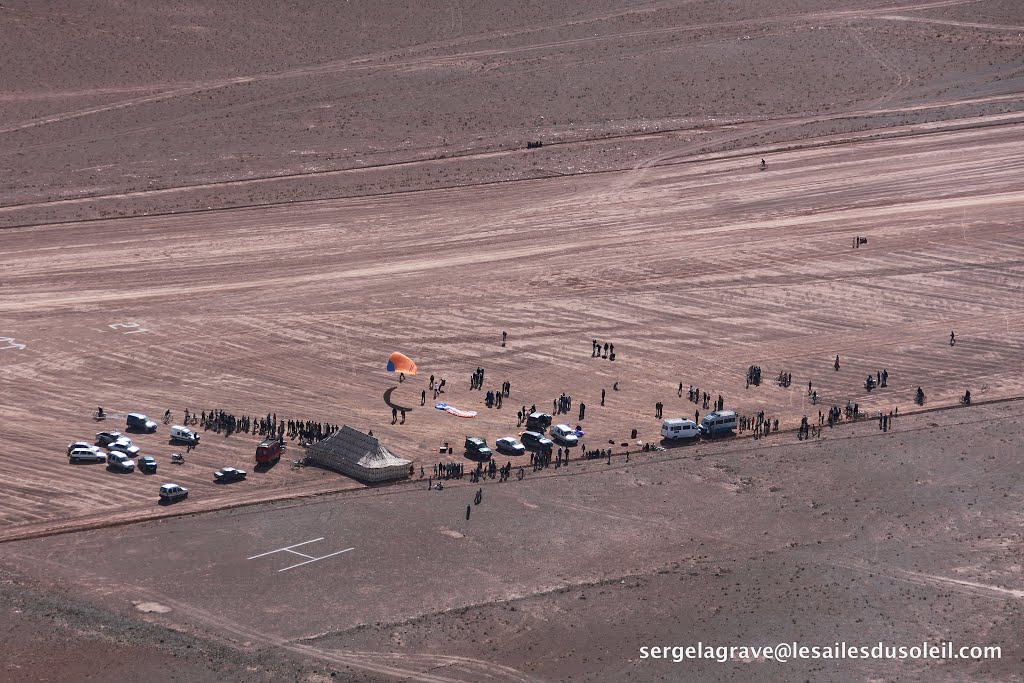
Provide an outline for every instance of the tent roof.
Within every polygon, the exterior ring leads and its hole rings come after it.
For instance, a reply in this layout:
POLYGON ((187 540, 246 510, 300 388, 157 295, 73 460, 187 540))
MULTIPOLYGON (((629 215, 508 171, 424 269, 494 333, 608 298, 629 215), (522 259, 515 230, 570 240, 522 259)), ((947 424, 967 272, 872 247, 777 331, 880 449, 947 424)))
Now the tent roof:
POLYGON ((333 460, 339 459, 366 469, 377 469, 397 466, 408 467, 412 461, 397 457, 381 444, 377 438, 361 432, 346 425, 330 436, 311 447, 311 456, 333 460))

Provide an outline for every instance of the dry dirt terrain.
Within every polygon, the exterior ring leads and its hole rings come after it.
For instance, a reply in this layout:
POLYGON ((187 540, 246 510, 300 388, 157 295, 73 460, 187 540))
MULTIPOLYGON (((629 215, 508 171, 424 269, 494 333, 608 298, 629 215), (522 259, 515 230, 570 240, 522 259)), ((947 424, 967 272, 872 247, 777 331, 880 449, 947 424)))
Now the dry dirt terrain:
POLYGON ((187 1, 154 9, 95 3, 3 2, 0 88, 0 416, 4 439, 0 540, 3 676, 23 680, 277 679, 454 681, 771 679, 1014 679, 1022 667, 1021 415, 1024 393, 1020 141, 1024 125, 1024 10, 1013 1, 435 3, 230 4, 187 1), (468 481, 433 493, 418 479, 373 490, 327 470, 289 467, 298 444, 276 468, 252 472, 256 435, 207 433, 183 466, 170 465, 167 426, 135 440, 161 463, 158 475, 116 475, 100 465, 67 465, 65 444, 123 424, 127 412, 224 410, 370 428, 391 450, 430 471, 470 434, 493 439, 514 433, 520 406, 544 408, 566 392, 589 449, 615 444, 616 457, 528 475, 525 481, 485 485, 485 502, 465 521, 468 481), (950 640, 1003 647, 1002 660, 977 662, 654 663, 637 659, 641 645, 808 640, 860 643, 950 640), (637 454, 635 440, 657 441, 656 401, 668 417, 707 412, 684 397, 692 384, 746 416, 762 411, 781 422, 779 434, 637 454), (800 417, 852 401, 866 414, 900 412, 893 432, 880 433, 876 420, 841 426, 806 444, 795 439, 800 417), (283 556, 245 558, 314 538, 309 557, 342 553, 281 574, 283 556), (420 403, 431 374, 448 381, 440 400, 480 415, 463 420, 420 403), (483 366, 486 390, 512 385, 502 409, 487 409, 468 377, 483 366), (417 360, 421 373, 400 384, 383 366, 396 349, 417 360), (192 489, 187 502, 157 506, 157 486, 172 479, 192 489), (248 481, 218 487, 211 472, 227 464, 251 470, 248 481), (591 340, 615 344, 615 361, 591 357, 591 340), (864 376, 886 369, 889 386, 867 393, 864 376), (109 669, 108 648, 121 647, 134 665, 109 669), (408 407, 406 422, 392 425, 388 402, 408 407), (746 387, 747 366, 760 365, 765 383, 746 387), (89 419, 98 404, 112 415, 102 424, 89 419), (33 645, 42 632, 54 634, 46 652, 33 645), (792 372, 788 389, 771 381, 792 372))

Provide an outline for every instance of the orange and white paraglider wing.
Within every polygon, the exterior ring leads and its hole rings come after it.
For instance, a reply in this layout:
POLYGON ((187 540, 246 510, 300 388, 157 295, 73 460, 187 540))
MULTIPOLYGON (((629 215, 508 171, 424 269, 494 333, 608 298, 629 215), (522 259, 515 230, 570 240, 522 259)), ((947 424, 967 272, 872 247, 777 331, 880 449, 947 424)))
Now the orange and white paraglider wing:
POLYGON ((387 371, 392 372, 398 372, 413 375, 417 373, 417 366, 412 360, 403 354, 398 352, 394 352, 390 356, 387 363, 387 371))

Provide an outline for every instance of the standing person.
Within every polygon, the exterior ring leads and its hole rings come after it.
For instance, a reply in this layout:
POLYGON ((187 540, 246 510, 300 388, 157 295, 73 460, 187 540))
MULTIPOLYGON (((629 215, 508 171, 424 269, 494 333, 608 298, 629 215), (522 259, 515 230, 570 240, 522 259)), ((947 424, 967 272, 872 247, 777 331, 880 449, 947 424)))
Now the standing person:
POLYGON ((427 390, 421 390, 421 406, 425 406, 426 391, 427 390))
POLYGON ((503 348, 506 344, 507 340, 507 332, 503 330, 502 335, 502 344, 503 348))
POLYGON ((584 420, 585 412, 585 403, 581 401, 579 405, 579 418, 577 418, 581 421, 584 420))
POLYGON ((950 333, 950 338, 949 342, 950 346, 954 346, 955 344, 955 334, 952 330, 950 333))
POLYGON ((834 368, 837 372, 840 368, 840 358, 838 354, 837 355, 834 364, 834 368))
POLYGON ((397 418, 398 412, 396 407, 392 407, 392 424, 396 423, 398 418, 398 416, 397 418))
POLYGON ((601 391, 601 401, 600 405, 603 406, 605 405, 605 397, 606 393, 604 388, 601 391))
POLYGON ((678 386, 677 396, 681 398, 683 385, 681 381, 678 386))

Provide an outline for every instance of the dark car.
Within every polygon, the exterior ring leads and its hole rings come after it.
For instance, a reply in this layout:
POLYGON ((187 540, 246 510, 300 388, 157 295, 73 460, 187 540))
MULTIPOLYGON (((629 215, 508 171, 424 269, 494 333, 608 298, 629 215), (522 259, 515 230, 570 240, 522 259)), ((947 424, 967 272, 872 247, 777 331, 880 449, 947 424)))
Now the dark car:
POLYGON ((215 481, 221 483, 244 480, 247 474, 246 471, 230 467, 226 467, 215 472, 214 475, 215 481))
POLYGON ((143 456, 136 459, 136 467, 142 472, 148 474, 156 473, 158 468, 157 461, 152 456, 143 456))
POLYGON ((552 424, 552 416, 545 413, 535 412, 528 415, 526 423, 526 430, 543 434, 547 428, 552 424))
POLYGON ((471 457, 485 459, 490 459, 492 455, 492 451, 486 444, 484 439, 477 437, 466 437, 465 444, 466 453, 471 457))
POLYGON ((139 413, 128 413, 126 420, 126 430, 131 431, 151 433, 156 431, 157 427, 157 423, 147 418, 146 415, 139 413))
POLYGON ((552 441, 545 437, 541 433, 530 431, 521 433, 520 440, 526 449, 534 451, 551 451, 554 445, 552 441))
POLYGON ((109 444, 113 443, 122 437, 122 433, 115 431, 104 431, 96 434, 96 445, 103 447, 107 447, 109 444))

